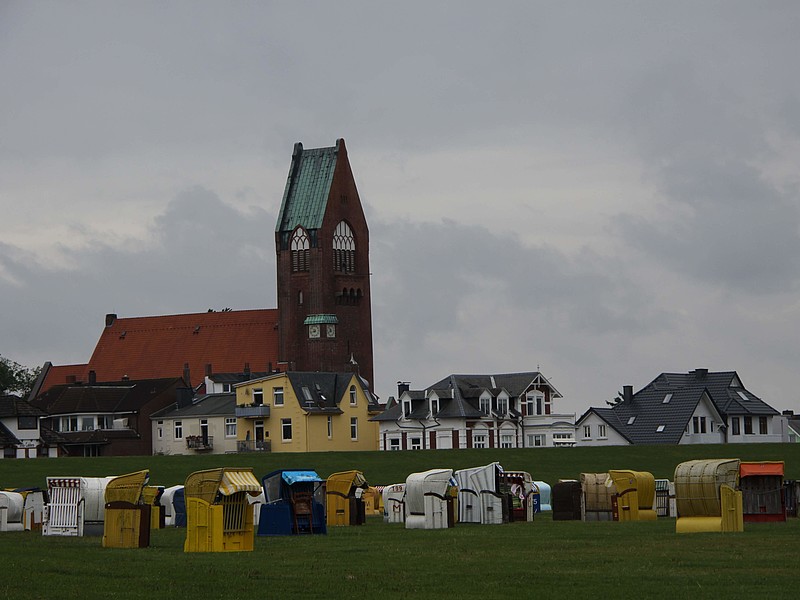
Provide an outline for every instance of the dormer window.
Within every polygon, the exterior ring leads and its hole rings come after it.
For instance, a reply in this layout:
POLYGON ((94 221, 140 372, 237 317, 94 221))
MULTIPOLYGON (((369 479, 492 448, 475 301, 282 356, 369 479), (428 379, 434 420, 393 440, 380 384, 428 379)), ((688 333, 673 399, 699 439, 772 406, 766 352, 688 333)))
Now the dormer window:
POLYGON ((410 399, 404 399, 402 403, 402 407, 403 415, 404 417, 408 417, 410 415, 411 411, 411 403, 410 399))
POLYGON ((489 415, 491 411, 491 398, 485 395, 480 397, 479 403, 480 405, 480 412, 484 413, 485 415, 489 415))
POLYGON ((497 410, 498 414, 502 415, 506 415, 508 412, 508 397, 502 395, 497 397, 497 410))
POLYGON ((431 416, 435 416, 439 411, 439 398, 435 396, 431 398, 430 403, 430 408, 431 416))

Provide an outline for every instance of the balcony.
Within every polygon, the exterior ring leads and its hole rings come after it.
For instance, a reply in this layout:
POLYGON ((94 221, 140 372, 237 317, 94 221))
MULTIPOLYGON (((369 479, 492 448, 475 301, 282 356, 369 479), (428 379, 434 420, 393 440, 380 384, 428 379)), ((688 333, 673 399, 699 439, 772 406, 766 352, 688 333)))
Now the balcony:
POLYGON ((241 440, 237 442, 237 452, 241 453, 248 452, 271 452, 271 444, 270 440, 257 441, 249 440, 241 440))
POLYGON ((262 418, 270 416, 270 406, 265 404, 260 405, 242 406, 235 406, 235 416, 238 418, 262 418))
POLYGON ((200 452, 209 451, 213 450, 213 436, 205 436, 195 435, 186 437, 187 448, 193 450, 200 452))

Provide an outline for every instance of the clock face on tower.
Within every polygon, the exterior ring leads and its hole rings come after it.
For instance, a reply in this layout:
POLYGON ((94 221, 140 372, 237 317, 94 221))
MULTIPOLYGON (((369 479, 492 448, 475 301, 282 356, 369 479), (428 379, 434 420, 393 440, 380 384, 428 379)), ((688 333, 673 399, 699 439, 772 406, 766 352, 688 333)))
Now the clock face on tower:
POLYGON ((320 336, 320 326, 317 324, 312 324, 310 325, 309 326, 308 332, 309 334, 309 338, 319 338, 320 336))
POLYGON ((336 326, 333 324, 328 324, 326 327, 326 337, 329 338, 335 338, 336 334, 336 326))

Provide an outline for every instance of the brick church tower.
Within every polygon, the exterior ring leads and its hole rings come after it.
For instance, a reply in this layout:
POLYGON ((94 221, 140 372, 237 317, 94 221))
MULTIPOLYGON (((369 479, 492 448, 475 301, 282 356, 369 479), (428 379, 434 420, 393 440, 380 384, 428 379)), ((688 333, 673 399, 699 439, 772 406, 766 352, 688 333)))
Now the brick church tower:
POLYGON ((276 226, 277 284, 279 323, 279 357, 288 370, 341 372, 357 369, 374 390, 368 229, 343 139, 338 139, 334 147, 304 149, 301 143, 295 144, 291 165, 276 226))

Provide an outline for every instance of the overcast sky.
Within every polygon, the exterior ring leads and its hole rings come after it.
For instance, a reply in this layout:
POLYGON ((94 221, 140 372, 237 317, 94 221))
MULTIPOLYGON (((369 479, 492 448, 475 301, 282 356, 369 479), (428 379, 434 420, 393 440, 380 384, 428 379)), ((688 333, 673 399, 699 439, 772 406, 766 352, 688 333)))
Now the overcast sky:
POLYGON ((800 333, 800 93, 800 5, 796 2, 329 2, 1 2, 0 22, 0 354, 25 365, 84 363, 90 357, 109 312, 125 317, 276 306, 273 230, 295 141, 308 148, 332 145, 343 136, 370 227, 376 391, 385 400, 403 379, 420 389, 451 373, 495 373, 539 369, 564 396, 560 410, 581 413, 590 406, 602 406, 628 383, 639 389, 663 371, 737 370, 748 388, 776 408, 800 410, 797 376, 800 333))

